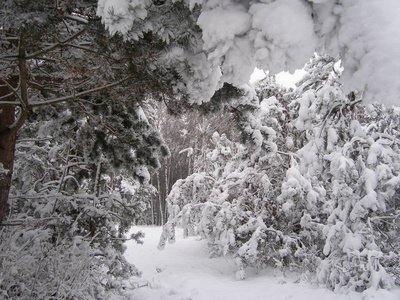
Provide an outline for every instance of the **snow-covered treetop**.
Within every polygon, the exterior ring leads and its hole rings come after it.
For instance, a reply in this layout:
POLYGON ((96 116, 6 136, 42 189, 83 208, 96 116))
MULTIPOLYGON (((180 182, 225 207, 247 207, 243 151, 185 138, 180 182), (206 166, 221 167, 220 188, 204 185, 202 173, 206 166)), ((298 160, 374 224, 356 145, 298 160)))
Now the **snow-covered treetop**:
POLYGON ((400 39, 396 38, 400 35, 400 2, 396 0, 274 0, 171 0, 163 1, 141 0, 99 0, 97 12, 111 33, 120 33, 127 39, 139 39, 150 32, 170 46, 164 56, 159 58, 159 63, 176 68, 183 82, 177 84, 177 88, 191 94, 190 102, 200 103, 208 100, 225 82, 237 85, 246 84, 255 67, 268 70, 273 74, 285 70, 293 71, 303 66, 316 50, 323 50, 334 56, 340 54, 344 67, 343 82, 347 90, 365 90, 364 100, 369 102, 378 101, 383 102, 387 105, 395 105, 400 91, 400 82, 398 72, 400 68, 400 39))

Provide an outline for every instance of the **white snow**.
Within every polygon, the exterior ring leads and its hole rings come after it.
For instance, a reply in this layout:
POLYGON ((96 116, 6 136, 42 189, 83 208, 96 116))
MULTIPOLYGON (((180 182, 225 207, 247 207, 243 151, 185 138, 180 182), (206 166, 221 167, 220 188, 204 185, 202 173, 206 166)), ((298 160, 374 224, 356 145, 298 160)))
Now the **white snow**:
POLYGON ((314 16, 317 21, 316 26, 319 36, 324 36, 325 42, 324 48, 332 53, 339 52, 343 59, 344 70, 342 81, 347 91, 356 89, 365 91, 363 101, 368 102, 379 101, 388 106, 393 105, 399 106, 399 98, 400 84, 398 70, 400 66, 399 54, 400 39, 396 38, 400 35, 400 2, 396 0, 353 0, 343 1, 339 4, 335 1, 314 1, 316 3, 322 3, 314 5, 314 16))
POLYGON ((317 43, 317 39, 313 30, 313 23, 309 16, 311 13, 307 7, 302 1, 294 0, 280 0, 271 2, 253 4, 249 10, 253 17, 253 31, 250 32, 250 36, 254 38, 255 56, 259 68, 268 70, 273 74, 278 73, 283 70, 288 70, 293 72, 297 69, 302 67, 315 50, 317 43))
POLYGON ((363 300, 371 299, 394 300, 400 299, 400 289, 395 289, 391 291, 371 289, 363 293, 350 292, 346 294, 339 294, 303 281, 299 281, 296 276, 288 274, 284 277, 280 272, 271 269, 259 271, 247 270, 247 279, 238 282, 235 278, 236 267, 234 259, 229 257, 209 258, 206 242, 195 236, 184 240, 182 229, 177 229, 177 242, 166 246, 165 250, 161 251, 157 250, 157 245, 162 231, 161 227, 144 226, 146 227, 134 227, 131 232, 143 231, 146 235, 143 246, 131 241, 127 243, 126 258, 143 272, 141 280, 133 279, 140 287, 130 292, 130 299, 153 300, 256 300, 270 299, 275 300, 363 300))
POLYGON ((256 68, 255 69, 252 74, 249 81, 250 84, 253 84, 263 79, 267 76, 267 73, 263 70, 256 68))
POLYGON ((133 21, 137 19, 145 19, 147 16, 147 12, 146 8, 150 1, 139 1, 135 0, 131 1, 123 0, 99 0, 98 3, 97 14, 103 18, 103 21, 107 29, 109 29, 111 34, 114 34, 118 32, 125 34, 131 29, 133 21), (117 17, 113 16, 116 15, 117 17))
POLYGON ((136 175, 142 177, 144 182, 149 182, 151 177, 149 172, 147 168, 147 167, 140 165, 135 168, 135 171, 134 171, 136 175))
POLYGON ((222 41, 233 40, 236 36, 245 34, 249 29, 251 25, 251 16, 245 11, 217 8, 210 11, 203 12, 199 17, 197 23, 203 32, 204 49, 209 50, 215 48, 222 41))

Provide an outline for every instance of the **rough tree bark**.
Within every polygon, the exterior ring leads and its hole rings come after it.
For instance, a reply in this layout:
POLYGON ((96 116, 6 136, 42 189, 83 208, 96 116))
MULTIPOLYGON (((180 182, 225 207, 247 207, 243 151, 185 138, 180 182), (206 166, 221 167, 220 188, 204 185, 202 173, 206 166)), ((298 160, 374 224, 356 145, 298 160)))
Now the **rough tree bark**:
POLYGON ((27 83, 28 77, 26 63, 26 54, 24 38, 24 33, 21 33, 19 38, 18 57, 18 63, 19 77, 15 76, 7 79, 0 79, 0 101, 4 101, 19 102, 19 109, 17 113, 15 104, 3 105, 1 107, 0 122, 0 163, 2 163, 4 169, 8 170, 7 174, 4 177, 0 178, 0 224, 5 219, 9 212, 9 207, 8 198, 12 179, 14 160, 16 135, 18 131, 25 122, 28 112, 28 92, 27 83))
MULTIPOLYGON (((2 222, 9 212, 8 197, 11 184, 13 164, 14 160, 14 156, 16 133, 14 130, 10 130, 10 128, 13 124, 15 120, 15 106, 2 106, 0 116, 0 163, 2 163, 4 168, 9 172, 4 176, 0 177, 0 223, 2 222)), ((2 100, 7 101, 13 100, 13 96, 4 97, 8 95, 13 92, 5 83, 3 80, 0 80, 0 98, 3 97, 2 100)))

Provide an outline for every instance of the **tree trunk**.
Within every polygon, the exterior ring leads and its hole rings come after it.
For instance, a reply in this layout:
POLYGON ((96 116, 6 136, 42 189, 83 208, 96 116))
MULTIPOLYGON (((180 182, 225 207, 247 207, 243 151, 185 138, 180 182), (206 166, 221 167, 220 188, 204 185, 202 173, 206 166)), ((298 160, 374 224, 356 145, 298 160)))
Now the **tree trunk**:
POLYGON ((9 213, 9 205, 8 200, 11 184, 14 162, 16 136, 18 131, 22 126, 24 124, 28 114, 28 91, 27 86, 28 76, 26 64, 26 58, 24 38, 24 34, 21 33, 19 41, 18 66, 19 72, 18 76, 13 76, 7 79, 0 79, 0 101, 9 102, 15 102, 16 99, 19 99, 20 108, 17 120, 16 117, 16 113, 15 104, 4 104, 0 106, 0 163, 2 163, 4 169, 8 170, 7 174, 0 178, 0 223, 2 223, 9 213), (19 91, 18 96, 16 93, 19 91))
POLYGON ((158 199, 156 209, 156 214, 157 216, 156 221, 156 225, 162 225, 160 220, 161 218, 160 213, 161 215, 161 208, 160 210, 161 204, 162 194, 161 181, 160 174, 161 170, 161 166, 159 170, 157 170, 157 179, 158 199))
MULTIPOLYGON (((0 106, 0 162, 3 166, 4 169, 8 170, 6 175, 0 177, 0 224, 7 217, 9 210, 8 198, 11 184, 14 159, 14 155, 16 136, 16 131, 8 129, 13 125, 15 118, 15 106, 0 106)), ((11 92, 9 88, 0 80, 0 97, 3 97, 7 95, 11 92)), ((2 100, 7 101, 13 100, 11 96, 2 100)))

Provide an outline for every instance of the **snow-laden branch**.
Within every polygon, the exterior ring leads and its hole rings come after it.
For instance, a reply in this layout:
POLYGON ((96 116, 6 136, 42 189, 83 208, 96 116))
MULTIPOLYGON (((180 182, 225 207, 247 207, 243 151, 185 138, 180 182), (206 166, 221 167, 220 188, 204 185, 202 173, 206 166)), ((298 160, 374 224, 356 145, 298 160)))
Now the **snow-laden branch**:
POLYGON ((66 18, 70 20, 78 22, 78 23, 87 24, 89 23, 87 19, 75 13, 71 13, 73 14, 66 15, 66 18))
POLYGON ((5 222, 0 223, 0 226, 16 226, 27 225, 31 225, 34 223, 38 223, 57 219, 61 219, 63 217, 43 217, 45 218, 40 218, 36 219, 30 218, 10 219, 9 219, 5 222))

